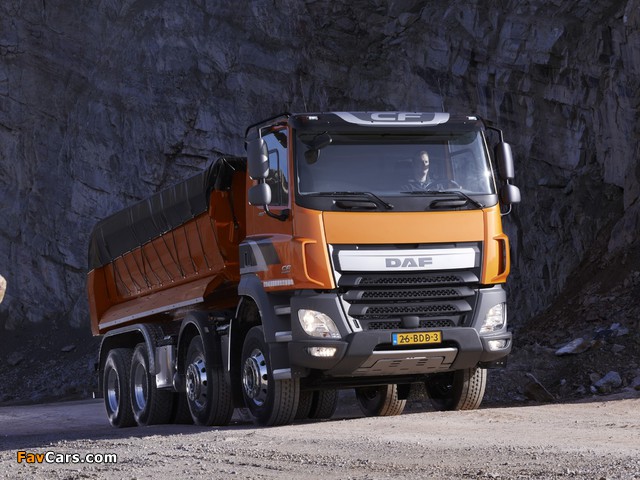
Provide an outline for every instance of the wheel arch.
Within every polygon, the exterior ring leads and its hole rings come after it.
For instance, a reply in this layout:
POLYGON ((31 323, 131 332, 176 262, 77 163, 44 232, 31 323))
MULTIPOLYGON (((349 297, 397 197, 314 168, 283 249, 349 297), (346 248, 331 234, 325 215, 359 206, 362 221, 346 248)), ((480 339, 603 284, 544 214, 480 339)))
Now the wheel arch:
POLYGON ((251 327, 262 323, 265 339, 269 343, 275 343, 276 332, 292 328, 276 315, 275 311, 275 307, 278 303, 272 294, 267 293, 264 289, 262 282, 255 274, 247 274, 242 277, 238 287, 238 293, 241 298, 238 307, 235 318, 242 322, 243 320, 242 314, 246 312, 243 309, 247 307, 247 302, 251 300, 257 309, 257 314, 258 322, 251 325, 251 327))
MULTIPOLYGON (((154 375, 156 374, 155 353, 156 340, 162 337, 163 333, 159 326, 151 324, 137 324, 112 330, 104 335, 100 345, 98 362, 99 374, 99 379, 103 378, 104 368, 109 351, 116 348, 127 348, 134 349, 137 344, 145 342, 149 355, 149 372, 154 375)), ((101 379, 99 384, 101 385, 101 379)))

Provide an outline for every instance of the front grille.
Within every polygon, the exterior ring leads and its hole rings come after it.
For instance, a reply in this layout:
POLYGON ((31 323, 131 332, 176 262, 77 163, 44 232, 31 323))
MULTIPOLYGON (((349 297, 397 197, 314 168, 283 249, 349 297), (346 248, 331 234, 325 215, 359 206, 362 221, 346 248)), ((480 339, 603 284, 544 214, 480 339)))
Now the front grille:
MULTIPOLYGON (((401 321, 371 321, 366 323, 368 330, 397 330, 403 328, 401 321)), ((419 321, 419 328, 424 329, 433 329, 450 327, 455 326, 454 321, 449 319, 444 319, 440 320, 423 320, 419 321)))
POLYGON ((419 289, 407 288, 385 289, 367 289, 357 288, 347 290, 344 295, 344 299, 352 303, 364 302, 373 303, 391 301, 414 301, 452 299, 461 298, 473 295, 473 291, 469 287, 464 286, 456 288, 427 288, 419 289))
MULTIPOLYGON (((340 272, 336 261, 339 291, 349 316, 355 319, 364 330, 432 329, 463 326, 470 322, 475 303, 475 291, 479 284, 479 263, 473 268, 463 270, 449 271, 379 272, 340 272)), ((339 248, 334 246, 334 259, 339 248)))
POLYGON ((397 302, 386 304, 352 304, 349 308, 349 315, 362 319, 385 318, 391 316, 428 316, 457 315, 470 312, 471 308, 466 301, 452 301, 450 302, 440 302, 436 303, 430 302, 413 303, 409 304, 405 303, 397 302))
POLYGON ((422 273, 379 273, 355 274, 345 274, 340 279, 340 285, 347 287, 351 286, 382 287, 390 285, 395 286, 413 286, 436 285, 451 285, 468 284, 478 282, 477 276, 473 272, 464 271, 450 274, 422 273))

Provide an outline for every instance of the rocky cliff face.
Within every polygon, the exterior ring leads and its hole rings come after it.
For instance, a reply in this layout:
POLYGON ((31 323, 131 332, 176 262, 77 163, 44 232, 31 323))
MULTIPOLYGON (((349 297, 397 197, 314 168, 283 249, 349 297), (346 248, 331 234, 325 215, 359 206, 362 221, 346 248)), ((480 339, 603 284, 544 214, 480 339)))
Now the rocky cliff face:
POLYGON ((23 324, 59 320, 75 326, 88 325, 84 287, 88 235, 96 220, 201 168, 218 152, 242 154, 244 128, 252 122, 285 111, 348 109, 441 110, 477 114, 497 122, 515 148, 518 183, 524 200, 504 222, 513 242, 514 264, 509 293, 516 323, 546 309, 569 283, 580 285, 580 267, 596 257, 611 265, 634 250, 640 215, 639 125, 636 119, 640 96, 640 0, 584 0, 400 1, 258 0, 250 2, 111 0, 96 2, 47 2, 8 0, 0 3, 0 272, 9 283, 0 312, 0 324, 11 330, 23 324))

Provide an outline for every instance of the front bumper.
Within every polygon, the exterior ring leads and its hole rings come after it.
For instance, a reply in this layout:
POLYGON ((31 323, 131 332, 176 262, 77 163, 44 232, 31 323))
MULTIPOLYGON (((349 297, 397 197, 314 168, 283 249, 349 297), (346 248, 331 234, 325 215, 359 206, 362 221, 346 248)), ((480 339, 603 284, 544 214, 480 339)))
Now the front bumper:
MULTIPOLYGON (((505 327, 500 331, 480 336, 479 327, 455 327, 436 329, 442 331, 442 343, 427 346, 397 347, 392 346, 392 333, 408 333, 412 331, 425 331, 425 329, 404 330, 376 330, 349 332, 337 295, 324 294, 292 298, 292 339, 288 344, 289 359, 292 366, 321 371, 325 376, 340 377, 358 377, 427 374, 475 367, 479 364, 489 364, 503 360, 511 351, 512 335, 505 327), (299 326, 296 316, 297 308, 311 308, 325 313, 335 320, 343 339, 327 339, 313 338, 305 334, 299 326), (311 347, 334 347, 337 352, 331 357, 315 357, 310 352, 311 347), (489 340, 504 340, 504 347, 491 349, 489 340)), ((488 309, 504 300, 504 291, 500 288, 478 293, 479 300, 475 318, 482 318, 488 309)), ((477 319, 472 325, 477 325, 477 319)))
POLYGON ((291 341, 288 346, 290 361, 294 365, 311 369, 322 370, 328 376, 374 376, 423 374, 476 367, 480 363, 491 363, 502 359, 510 353, 512 336, 510 332, 484 337, 480 337, 475 329, 458 327, 442 329, 443 343, 425 348, 416 346, 410 349, 397 349, 392 346, 392 332, 359 332, 351 334, 341 341, 308 339, 291 341), (336 354, 332 357, 314 357, 309 352, 309 347, 336 347, 336 354), (488 340, 506 340, 505 348, 489 350, 488 340))

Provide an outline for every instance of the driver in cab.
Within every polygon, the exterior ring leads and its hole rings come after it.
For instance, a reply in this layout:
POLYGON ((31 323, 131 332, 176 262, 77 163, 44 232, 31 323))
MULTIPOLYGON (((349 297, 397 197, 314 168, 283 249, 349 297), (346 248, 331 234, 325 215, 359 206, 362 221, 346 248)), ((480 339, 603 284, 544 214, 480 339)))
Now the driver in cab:
POLYGON ((412 165, 413 177, 408 180, 409 183, 404 190, 411 191, 429 191, 433 190, 438 191, 452 188, 457 189, 461 188, 459 184, 453 180, 440 176, 436 173, 435 177, 430 174, 430 158, 427 151, 421 150, 412 160, 412 165))
POLYGON ((413 160, 413 166, 415 178, 415 181, 423 185, 427 185, 427 177, 428 177, 430 161, 428 153, 425 151, 421 151, 413 160))
POLYGON ((408 180, 409 184, 407 190, 416 191, 425 190, 429 184, 429 173, 430 161, 429 154, 423 150, 418 153, 412 160, 412 165, 413 177, 408 180))

